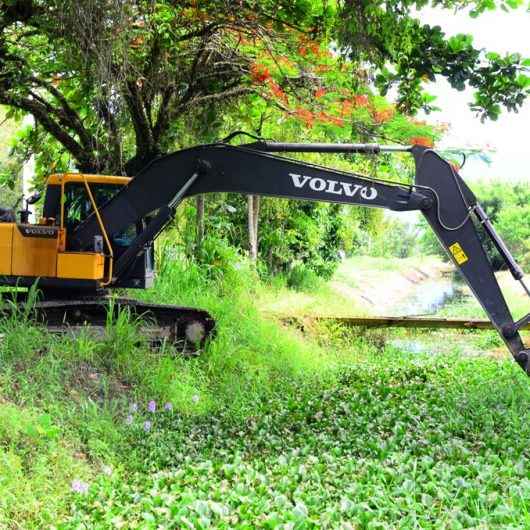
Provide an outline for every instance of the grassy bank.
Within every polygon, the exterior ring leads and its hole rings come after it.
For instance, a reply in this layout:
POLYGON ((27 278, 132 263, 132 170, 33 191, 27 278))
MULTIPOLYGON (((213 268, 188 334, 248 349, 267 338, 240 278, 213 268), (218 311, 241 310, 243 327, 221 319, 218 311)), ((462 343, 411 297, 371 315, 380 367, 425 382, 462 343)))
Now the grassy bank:
POLYGON ((163 272, 156 289, 148 295, 155 300, 204 307, 214 315, 218 323, 218 336, 200 359, 184 360, 169 348, 152 352, 142 340, 126 313, 108 326, 106 341, 96 342, 87 334, 76 339, 52 336, 32 323, 30 317, 21 312, 0 323, 0 478, 0 527, 19 528, 42 527, 67 517, 73 497, 72 481, 90 484, 111 467, 125 481, 136 468, 146 470, 150 465, 135 454, 136 445, 145 435, 143 428, 148 418, 138 419, 150 402, 156 402, 159 409, 168 402, 179 418, 196 418, 224 412, 236 421, 248 418, 259 402, 299 381, 312 381, 317 385, 332 377, 338 359, 315 344, 307 344, 299 337, 285 332, 259 315, 252 301, 257 275, 248 269, 229 265, 210 270, 170 263, 163 272), (134 417, 133 425, 128 425, 131 413, 134 417), (131 407, 138 408, 139 413, 133 413, 131 407))
POLYGON ((264 289, 260 294, 260 306, 267 312, 294 315, 319 315, 342 316, 372 314, 386 314, 392 311, 392 307, 406 299, 415 286, 425 280, 438 278, 448 267, 437 258, 432 256, 401 259, 395 258, 376 258, 365 256, 354 256, 341 262, 331 281, 327 282, 312 277, 296 289, 288 288, 285 279, 281 277, 274 279, 271 288, 264 289))
POLYGON ((170 351, 152 352, 141 341, 125 315, 110 326, 107 341, 96 343, 87 336, 76 339, 55 338, 26 321, 23 314, 1 323, 0 364, 0 528, 235 528, 524 528, 530 525, 528 502, 530 478, 526 448, 530 427, 528 380, 513 363, 486 357, 478 359, 460 357, 457 350, 447 355, 413 354, 384 341, 381 332, 360 338, 341 328, 286 329, 260 315, 256 306, 263 289, 253 271, 222 253, 215 268, 197 267, 167 260, 155 290, 148 295, 156 300, 205 307, 218 320, 218 335, 201 358, 183 361, 170 351))

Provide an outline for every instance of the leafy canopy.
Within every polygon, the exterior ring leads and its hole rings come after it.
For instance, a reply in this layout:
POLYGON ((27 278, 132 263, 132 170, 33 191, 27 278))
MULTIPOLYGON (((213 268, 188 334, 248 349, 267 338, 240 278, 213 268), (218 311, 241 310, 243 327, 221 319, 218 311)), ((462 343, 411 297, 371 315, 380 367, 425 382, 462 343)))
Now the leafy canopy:
MULTIPOLYGON (((21 153, 37 152, 40 171, 67 169, 72 162, 81 170, 133 174, 155 157, 184 144, 184 138, 196 142, 225 132, 223 120, 244 126, 243 104, 251 116, 267 117, 270 109, 303 124, 305 128, 322 127, 331 138, 367 139, 378 136, 431 143, 434 138, 419 126, 416 136, 406 115, 421 108, 432 109, 432 98, 423 92, 423 85, 437 75, 445 76, 457 90, 469 84, 475 91, 473 106, 484 117, 496 118, 502 106, 516 111, 528 93, 527 63, 516 53, 505 57, 475 49, 469 36, 446 37, 440 28, 420 24, 414 10, 427 5, 422 1, 403 1, 249 0, 130 1, 118 0, 2 0, 0 16, 0 102, 18 113, 32 113, 38 126, 26 132, 19 146, 21 153), (371 93, 374 86, 383 94, 395 84, 399 93, 396 108, 371 93), (205 135, 191 134, 206 122, 205 135)), ((473 15, 496 6, 490 1, 470 2, 457 0, 440 4, 449 9, 473 8, 473 15)), ((513 0, 500 7, 516 8, 520 0, 513 0)))

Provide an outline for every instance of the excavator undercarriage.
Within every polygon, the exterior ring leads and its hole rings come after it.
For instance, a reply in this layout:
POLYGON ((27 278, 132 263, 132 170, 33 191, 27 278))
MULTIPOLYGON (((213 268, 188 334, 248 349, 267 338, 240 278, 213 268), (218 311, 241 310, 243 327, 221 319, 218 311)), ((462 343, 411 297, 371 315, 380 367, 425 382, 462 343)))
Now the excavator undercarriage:
POLYGON ((28 223, 27 209, 20 213, 20 223, 9 210, 0 210, 0 285, 28 287, 37 282, 44 296, 36 305, 37 316, 52 328, 71 329, 88 324, 101 328, 107 322, 109 313, 124 308, 149 323, 154 340, 170 340, 183 350, 197 351, 214 332, 215 324, 211 316, 203 310, 145 303, 127 298, 115 298, 108 294, 115 288, 150 288, 155 274, 153 242, 173 218, 176 209, 184 198, 203 193, 228 192, 330 202, 403 211, 421 211, 450 258, 464 278, 519 365, 528 373, 530 351, 524 345, 519 331, 530 321, 530 314, 514 321, 479 236, 481 230, 490 238, 515 279, 519 280, 530 297, 522 272, 473 194, 453 166, 432 150, 419 146, 408 147, 367 144, 294 144, 258 141, 237 147, 223 143, 197 146, 156 159, 133 178, 76 174, 53 175, 48 179, 41 220, 36 224, 28 223), (407 152, 413 156, 416 169, 412 184, 400 184, 306 163, 286 157, 289 152, 354 153, 377 156, 380 152, 407 152))

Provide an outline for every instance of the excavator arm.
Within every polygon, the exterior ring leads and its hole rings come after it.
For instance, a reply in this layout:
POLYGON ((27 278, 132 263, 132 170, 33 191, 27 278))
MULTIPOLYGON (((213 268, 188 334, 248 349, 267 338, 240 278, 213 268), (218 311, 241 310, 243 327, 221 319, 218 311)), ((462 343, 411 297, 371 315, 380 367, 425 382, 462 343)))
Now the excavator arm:
POLYGON ((481 224, 494 243, 516 280, 520 281, 529 295, 521 270, 494 229, 476 198, 452 166, 432 150, 420 146, 408 147, 381 146, 370 144, 289 144, 262 141, 238 147, 222 144, 203 145, 184 150, 156 159, 99 210, 100 220, 93 214, 77 226, 70 238, 71 249, 86 250, 93 246, 95 236, 101 235, 101 223, 110 236, 144 220, 145 228, 113 265, 115 279, 126 273, 131 263, 157 236, 172 218, 178 205, 185 197, 212 192, 232 192, 384 208, 396 211, 421 211, 451 259, 462 275, 520 366, 529 374, 530 370, 530 350, 525 348, 519 331, 530 319, 530 314, 518 321, 514 321, 479 236, 477 224, 481 224), (271 153, 303 152, 376 154, 387 151, 406 151, 413 155, 416 166, 414 183, 408 185, 398 184, 302 162, 271 153))

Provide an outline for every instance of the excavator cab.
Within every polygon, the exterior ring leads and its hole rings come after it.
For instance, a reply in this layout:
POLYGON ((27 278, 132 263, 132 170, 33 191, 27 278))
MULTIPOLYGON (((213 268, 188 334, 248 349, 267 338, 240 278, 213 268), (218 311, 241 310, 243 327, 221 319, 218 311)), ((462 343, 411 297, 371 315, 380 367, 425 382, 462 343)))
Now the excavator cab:
MULTIPOLYGON (((40 198, 40 194, 34 194, 25 201, 25 208, 19 212, 20 218, 18 222, 12 210, 4 212, 0 222, 0 273, 3 277, 2 284, 28 286, 38 280, 42 289, 56 289, 95 290, 103 288, 112 282, 113 260, 126 250, 141 228, 141 223, 123 230, 110 238, 101 224, 101 234, 94 237, 92 248, 81 250, 71 248, 69 236, 79 224, 92 214, 98 215, 99 209, 119 191, 130 182, 131 178, 114 176, 74 174, 51 175, 47 182, 42 218, 36 223, 29 223, 29 205, 36 203, 40 198)), ((120 287, 147 287, 153 280, 153 253, 152 245, 136 261, 126 277, 122 278, 120 287)))

